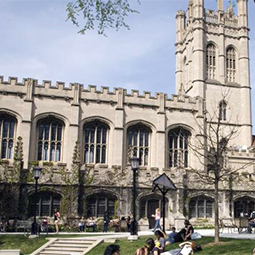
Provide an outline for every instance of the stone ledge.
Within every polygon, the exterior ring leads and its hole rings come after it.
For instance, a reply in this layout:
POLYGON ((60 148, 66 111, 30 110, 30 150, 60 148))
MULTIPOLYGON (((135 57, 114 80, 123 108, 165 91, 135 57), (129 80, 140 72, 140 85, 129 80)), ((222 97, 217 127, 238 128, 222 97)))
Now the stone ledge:
POLYGON ((20 250, 0 250, 0 255, 20 255, 20 250))

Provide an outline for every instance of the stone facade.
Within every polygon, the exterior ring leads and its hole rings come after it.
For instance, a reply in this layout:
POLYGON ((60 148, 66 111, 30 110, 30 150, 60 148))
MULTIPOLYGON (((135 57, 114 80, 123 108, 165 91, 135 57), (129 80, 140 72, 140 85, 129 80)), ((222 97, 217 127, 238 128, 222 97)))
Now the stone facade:
MULTIPOLYGON (((160 194, 151 192, 152 181, 162 173, 166 173, 179 189, 167 194, 167 223, 178 225, 184 217, 194 219, 203 218, 205 222, 212 223, 213 213, 214 187, 196 179, 189 169, 199 169, 203 165, 179 136, 177 144, 170 145, 172 131, 178 132, 183 129, 189 143, 197 143, 195 139, 200 133, 200 127, 208 124, 207 112, 219 111, 219 103, 222 98, 227 101, 223 121, 227 131, 232 126, 239 128, 238 134, 231 142, 232 150, 227 151, 229 164, 236 166, 251 162, 254 158, 251 129, 251 104, 250 94, 247 15, 247 0, 238 0, 238 16, 234 15, 230 6, 224 13, 222 1, 218 0, 218 11, 204 11, 204 0, 190 0, 187 12, 179 11, 177 15, 176 70, 176 95, 169 97, 163 93, 153 95, 149 92, 140 93, 133 89, 129 95, 124 88, 117 88, 111 91, 106 86, 98 90, 96 86, 85 87, 80 84, 71 84, 67 86, 61 82, 53 85, 50 81, 44 81, 40 85, 36 79, 27 78, 20 82, 15 78, 11 77, 6 81, 0 76, 0 139, 1 144, 0 181, 1 214, 10 217, 28 217, 32 215, 34 188, 32 170, 37 164, 44 169, 39 181, 38 215, 51 215, 54 207, 59 207, 63 217, 74 218, 80 215, 101 216, 107 208, 113 216, 125 216, 132 213, 132 172, 128 160, 133 151, 141 158, 137 181, 138 194, 136 204, 138 216, 143 226, 148 224, 147 217, 152 225, 151 215, 161 202, 160 194), (231 61, 231 66, 224 63, 231 61), (211 55, 211 65, 209 59, 211 55)), ((255 208, 254 175, 253 164, 220 183, 220 217, 234 218, 240 211, 248 213, 255 208)))

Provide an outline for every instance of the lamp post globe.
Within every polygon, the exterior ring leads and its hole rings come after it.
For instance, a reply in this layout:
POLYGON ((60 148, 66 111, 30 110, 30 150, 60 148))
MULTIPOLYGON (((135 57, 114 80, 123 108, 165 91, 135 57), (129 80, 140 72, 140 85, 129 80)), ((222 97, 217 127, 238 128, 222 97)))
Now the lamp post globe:
POLYGON ((138 231, 137 226, 138 228, 138 225, 136 219, 136 173, 138 169, 140 161, 138 157, 133 156, 130 160, 131 166, 131 168, 133 172, 133 218, 131 230, 131 235, 136 236, 138 231))
POLYGON ((140 161, 141 160, 137 157, 134 156, 130 158, 131 168, 133 170, 137 170, 139 166, 140 161))
POLYGON ((43 168, 37 166, 33 168, 34 179, 36 180, 37 179, 38 180, 40 176, 42 169, 43 168))
POLYGON ((33 168, 33 172, 35 181, 35 187, 34 204, 34 220, 32 224, 31 233, 33 235, 37 235, 37 231, 38 227, 37 229, 36 216, 36 210, 37 194, 38 180, 40 177, 40 173, 41 175, 42 168, 41 168, 37 166, 33 168))

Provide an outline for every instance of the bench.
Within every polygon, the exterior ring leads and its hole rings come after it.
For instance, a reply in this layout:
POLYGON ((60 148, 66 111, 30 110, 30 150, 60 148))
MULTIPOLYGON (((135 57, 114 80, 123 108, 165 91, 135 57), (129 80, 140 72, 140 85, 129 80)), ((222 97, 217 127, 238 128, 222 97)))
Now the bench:
POLYGON ((238 229, 238 233, 240 233, 245 232, 242 230, 246 229, 244 230, 248 232, 248 229, 249 219, 245 217, 240 217, 242 218, 235 218, 234 221, 238 229))
POLYGON ((222 233, 224 232, 224 228, 227 228, 228 230, 228 234, 229 232, 232 233, 232 228, 234 232, 235 227, 236 228, 238 229, 238 227, 235 222, 233 222, 232 218, 224 218, 220 219, 220 227, 222 230, 221 234, 222 233))
POLYGON ((24 234, 29 233, 27 232, 31 232, 31 228, 32 222, 27 220, 17 220, 16 224, 15 229, 17 232, 21 230, 25 231, 24 232, 24 234))

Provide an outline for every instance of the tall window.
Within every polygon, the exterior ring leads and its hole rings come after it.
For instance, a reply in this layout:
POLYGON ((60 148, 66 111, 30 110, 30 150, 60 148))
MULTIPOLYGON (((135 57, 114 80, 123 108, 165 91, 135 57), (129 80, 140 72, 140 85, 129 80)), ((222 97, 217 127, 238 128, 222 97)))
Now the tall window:
POLYGON ((229 47, 227 50, 226 55, 226 71, 227 81, 230 82, 235 82, 236 80, 236 56, 235 51, 233 47, 229 47))
POLYGON ((14 142, 14 137, 16 121, 14 118, 8 115, 0 115, 0 157, 3 159, 9 159, 13 158, 14 142))
POLYGON ((216 48, 212 43, 207 45, 206 53, 206 57, 207 73, 207 78, 210 79, 215 79, 216 75, 216 48))
POLYGON ((140 160, 140 165, 143 166, 148 166, 149 162, 149 147, 150 133, 151 133, 150 129, 144 126, 140 125, 135 125, 137 126, 133 126, 129 127, 127 132, 128 134, 128 148, 132 148, 131 156, 135 156, 139 158, 140 160))
POLYGON ((221 101, 219 104, 219 118, 220 120, 224 120, 225 122, 226 118, 227 104, 225 101, 221 101))
POLYGON ((116 197, 111 195, 112 194, 106 194, 103 193, 99 194, 91 195, 87 200, 87 217, 92 217, 90 216, 97 217, 103 217, 106 210, 107 212, 108 210, 109 215, 112 216, 116 213, 115 210, 115 203, 117 200, 117 198, 116 197))
POLYGON ((200 197, 191 199, 190 203, 189 204, 189 217, 192 218, 212 218, 213 206, 213 202, 211 199, 207 198, 198 198, 200 197))
MULTIPOLYGON (((60 203, 61 199, 60 195, 51 193, 42 192, 37 195, 36 208, 36 215, 39 216, 53 216, 54 211, 55 209, 59 210, 60 208, 60 203)), ((30 197, 29 204, 30 206, 29 215, 32 216, 34 215, 34 205, 35 199, 34 195, 30 197)))
POLYGON ((108 126, 107 125, 100 122, 91 122, 93 123, 89 123, 84 126, 84 162, 87 163, 106 163, 107 141, 108 126))
POLYGON ((63 126, 64 126, 62 122, 56 119, 47 118, 40 121, 38 125, 38 144, 37 159, 39 160, 50 161, 56 161, 54 162, 61 161, 61 160, 63 132, 63 126))
POLYGON ((175 128, 177 129, 170 130, 169 133, 168 137, 169 141, 169 167, 188 167, 189 159, 189 147, 188 149, 189 143, 189 139, 191 135, 190 132, 182 128, 175 128))

